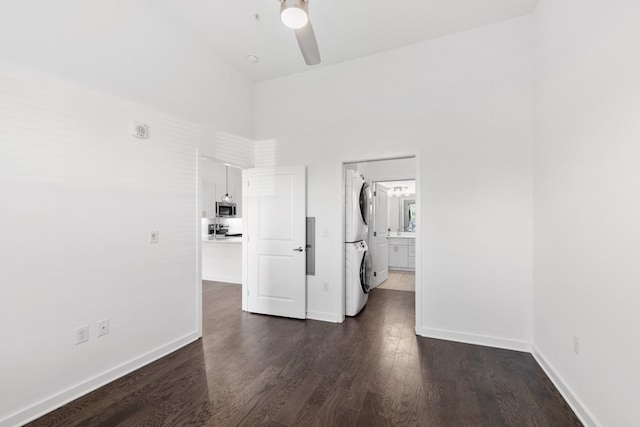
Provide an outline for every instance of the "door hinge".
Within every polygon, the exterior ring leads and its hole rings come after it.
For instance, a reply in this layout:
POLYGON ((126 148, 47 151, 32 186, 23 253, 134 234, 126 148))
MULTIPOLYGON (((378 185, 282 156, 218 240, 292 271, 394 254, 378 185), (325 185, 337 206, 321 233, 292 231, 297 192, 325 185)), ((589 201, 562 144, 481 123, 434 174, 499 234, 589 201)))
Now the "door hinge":
POLYGON ((377 272, 375 272, 373 273, 374 277, 377 277, 377 272))
POLYGON ((373 234, 375 238, 377 236, 377 232, 376 233, 375 230, 373 234))
POLYGON ((373 195, 375 196, 373 197, 377 196, 377 191, 374 191, 373 195))

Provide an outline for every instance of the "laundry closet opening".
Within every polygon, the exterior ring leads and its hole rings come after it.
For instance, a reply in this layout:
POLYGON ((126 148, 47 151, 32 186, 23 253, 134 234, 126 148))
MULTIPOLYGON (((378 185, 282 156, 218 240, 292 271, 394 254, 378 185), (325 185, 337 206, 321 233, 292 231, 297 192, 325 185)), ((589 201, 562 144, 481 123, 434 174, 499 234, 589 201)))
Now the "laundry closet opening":
POLYGON ((365 309, 370 297, 383 298, 390 297, 395 292, 411 292, 415 302, 416 286, 416 272, 420 264, 417 260, 416 251, 419 234, 419 204, 417 194, 417 164, 415 156, 400 158, 373 160, 345 163, 343 168, 345 187, 345 264, 345 316, 356 317, 365 309))

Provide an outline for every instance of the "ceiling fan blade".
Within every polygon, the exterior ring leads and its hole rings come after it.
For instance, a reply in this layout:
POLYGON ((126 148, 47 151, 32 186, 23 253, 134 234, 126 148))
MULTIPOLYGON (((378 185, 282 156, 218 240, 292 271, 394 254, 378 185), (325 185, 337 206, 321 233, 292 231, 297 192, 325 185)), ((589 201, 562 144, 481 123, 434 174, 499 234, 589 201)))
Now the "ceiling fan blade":
POLYGON ((318 65, 321 61, 319 50, 316 38, 310 20, 305 26, 299 29, 295 30, 296 37, 302 54, 307 65, 318 65))

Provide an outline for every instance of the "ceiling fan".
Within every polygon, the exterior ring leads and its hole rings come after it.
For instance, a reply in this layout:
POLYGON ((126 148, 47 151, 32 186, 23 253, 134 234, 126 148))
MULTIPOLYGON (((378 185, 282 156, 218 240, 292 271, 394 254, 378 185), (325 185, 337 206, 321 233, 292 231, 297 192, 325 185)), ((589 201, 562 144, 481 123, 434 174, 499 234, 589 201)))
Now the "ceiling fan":
POLYGON ((316 38, 309 18, 308 3, 309 0, 280 0, 281 5, 280 9, 282 22, 288 27, 295 30, 296 38, 305 61, 307 65, 318 65, 321 61, 319 50, 316 38))

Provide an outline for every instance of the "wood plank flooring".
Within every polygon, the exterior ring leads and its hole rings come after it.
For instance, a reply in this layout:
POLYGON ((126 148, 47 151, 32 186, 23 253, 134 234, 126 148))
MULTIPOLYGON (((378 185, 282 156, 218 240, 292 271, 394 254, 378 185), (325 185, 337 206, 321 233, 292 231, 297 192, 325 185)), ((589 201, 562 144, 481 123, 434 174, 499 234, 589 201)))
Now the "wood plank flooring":
POLYGON ((388 270, 388 279, 377 287, 376 289, 384 289, 404 291, 415 292, 415 272, 410 271, 388 270))
POLYGON ((580 423, 540 368, 529 354, 416 337, 414 333, 414 293, 380 289, 371 291, 369 302, 361 314, 340 324, 295 320, 244 313, 240 310, 241 286, 209 282, 204 283, 204 338, 83 397, 33 422, 31 426, 289 426, 580 426, 580 423))

